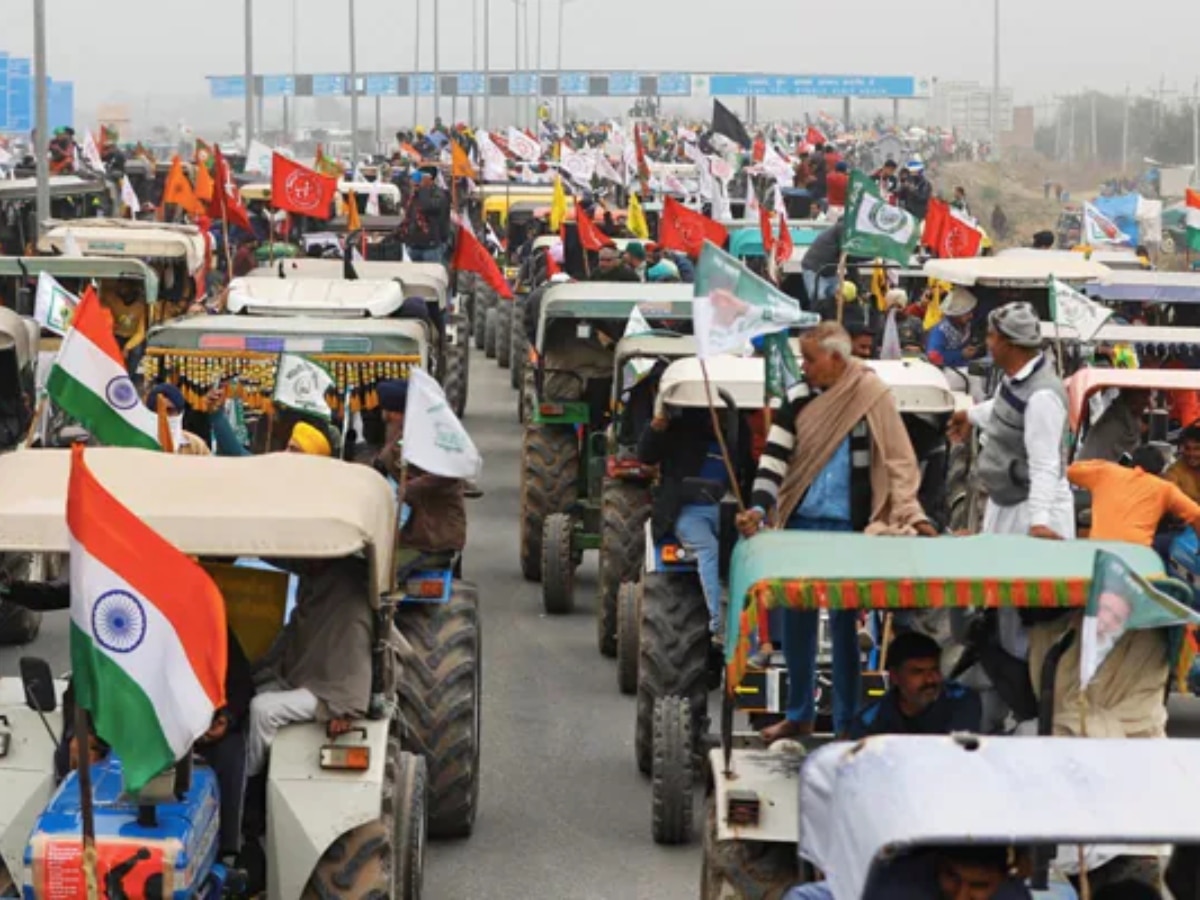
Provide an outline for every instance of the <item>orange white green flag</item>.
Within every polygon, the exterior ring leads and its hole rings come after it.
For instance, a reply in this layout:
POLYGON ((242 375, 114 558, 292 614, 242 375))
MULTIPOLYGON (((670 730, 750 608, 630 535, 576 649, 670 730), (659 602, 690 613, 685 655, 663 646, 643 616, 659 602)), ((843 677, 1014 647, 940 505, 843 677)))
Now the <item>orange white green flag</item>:
POLYGON ((106 445, 159 450, 162 446, 158 436, 158 419, 143 403, 130 377, 113 333, 112 315, 101 304, 93 289, 89 287, 81 297, 48 378, 47 391, 54 404, 80 423, 101 443, 106 445))
POLYGON ((1200 250, 1200 192, 1187 188, 1186 193, 1186 227, 1187 249, 1194 251, 1200 250))
POLYGON ((223 601, 215 584, 199 565, 151 529, 102 486, 86 464, 83 445, 73 447, 67 501, 67 521, 70 534, 70 649, 76 702, 91 713, 95 733, 111 746, 123 763, 125 784, 134 792, 190 751, 192 744, 210 728, 214 712, 223 706, 228 642, 223 601))

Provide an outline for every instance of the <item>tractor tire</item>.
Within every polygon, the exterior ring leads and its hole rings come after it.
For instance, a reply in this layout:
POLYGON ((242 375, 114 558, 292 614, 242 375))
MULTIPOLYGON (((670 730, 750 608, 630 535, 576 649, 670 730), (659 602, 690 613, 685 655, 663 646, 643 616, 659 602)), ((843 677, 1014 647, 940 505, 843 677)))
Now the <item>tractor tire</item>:
POLYGON ((686 699, 697 721, 703 717, 707 704, 708 661, 711 643, 708 611, 698 577, 695 573, 647 573, 644 577, 640 620, 635 749, 638 769, 647 776, 652 772, 653 712, 655 700, 663 697, 676 696, 686 699))
POLYGON ((511 363, 511 350, 512 332, 511 328, 512 314, 512 303, 505 301, 499 307, 499 313, 496 340, 496 359, 500 369, 508 369, 511 363))
POLYGON ((574 608, 574 587, 575 565, 572 547, 573 526, 571 516, 566 513, 554 513, 545 518, 542 542, 542 597, 544 611, 549 615, 563 615, 571 613, 574 608))
POLYGON ((717 817, 715 795, 709 797, 706 807, 704 845, 701 881, 701 900, 723 900, 736 897, 740 900, 780 900, 797 881, 799 876, 794 844, 730 840, 717 841, 717 817))
POLYGON ((644 552, 644 527, 651 510, 650 488, 636 483, 606 479, 602 486, 598 592, 596 607, 598 649, 603 656, 612 657, 617 654, 617 597, 622 583, 637 580, 641 571, 644 552))
POLYGON ((653 710, 653 757, 651 778, 652 792, 652 833, 655 843, 669 845, 686 844, 692 839, 692 800, 694 780, 694 748, 692 711, 686 699, 675 696, 657 698, 653 710))
POLYGON ((557 426, 530 426, 526 425, 523 442, 520 505, 520 559, 523 576, 529 581, 540 581, 542 577, 542 547, 544 523, 551 514, 564 511, 576 501, 579 458, 577 439, 573 428, 557 426))
POLYGON ((452 316, 452 322, 456 327, 456 342, 445 347, 442 386, 448 402, 455 415, 461 419, 464 414, 467 402, 469 381, 469 348, 467 340, 468 321, 461 312, 452 316))
POLYGON ((396 625, 411 647, 401 655, 401 676, 397 696, 400 715, 425 757, 429 771, 429 836, 437 838, 469 836, 476 816, 480 776, 481 674, 481 635, 476 587, 466 582, 455 582, 451 597, 444 603, 405 603, 396 612, 396 625))
POLYGON ((475 349, 484 350, 486 321, 488 308, 486 304, 482 302, 477 298, 475 303, 474 314, 471 322, 472 326, 472 338, 474 343, 475 349))
POLYGON ((621 585, 618 593, 617 602, 616 664, 618 688, 622 695, 634 695, 637 690, 640 615, 642 592, 642 584, 640 580, 636 582, 626 582, 621 585))
POLYGON ((528 357, 528 345, 525 332, 525 303, 523 299, 517 298, 512 305, 510 331, 510 384, 515 389, 520 389, 522 384, 526 361, 528 357))
POLYGON ((500 313, 498 307, 492 307, 487 311, 485 323, 484 340, 484 348, 485 356, 489 359, 494 359, 496 355, 497 332, 499 323, 499 317, 500 313))
POLYGON ((401 751, 399 739, 389 739, 380 814, 378 819, 358 826, 338 838, 320 858, 302 893, 303 900, 377 900, 384 897, 402 900, 419 900, 422 890, 425 843, 425 771, 423 759, 401 751))
POLYGON ((533 406, 535 402, 535 391, 532 372, 524 372, 522 380, 522 385, 518 392, 517 401, 517 414, 518 422, 523 425, 529 423, 532 419, 533 406))

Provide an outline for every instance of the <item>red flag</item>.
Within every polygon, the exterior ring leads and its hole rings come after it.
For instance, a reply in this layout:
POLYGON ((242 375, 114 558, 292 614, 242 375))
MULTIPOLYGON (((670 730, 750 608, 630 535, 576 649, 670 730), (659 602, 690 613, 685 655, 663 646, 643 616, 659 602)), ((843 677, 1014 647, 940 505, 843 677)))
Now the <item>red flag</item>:
POLYGON ((278 153, 274 153, 272 164, 272 182, 271 201, 274 208, 316 219, 330 219, 333 201, 337 191, 337 184, 335 179, 320 174, 293 161, 278 153))
POLYGON ((469 228, 459 225, 455 251, 451 264, 452 269, 477 273, 504 299, 513 300, 513 293, 491 254, 485 249, 469 228))
POLYGON ((778 239, 775 243, 774 250, 774 259, 777 266, 781 267, 791 259, 794 249, 794 242, 789 230, 786 212, 780 211, 779 216, 779 230, 778 239))
POLYGON ((930 248, 939 258, 954 258, 971 257, 978 254, 982 241, 982 232, 944 202, 932 197, 929 202, 922 238, 922 244, 930 248))
POLYGON ((547 280, 557 274, 562 274, 562 269, 558 262, 554 259, 554 254, 551 252, 552 248, 546 248, 546 274, 547 280))
POLYGON ((809 126, 807 130, 805 139, 807 143, 814 145, 823 145, 829 142, 826 135, 814 126, 809 126))
POLYGON ((599 230, 583 208, 577 204, 575 211, 575 215, 580 243, 586 251, 598 251, 602 248, 616 246, 611 238, 599 230))
POLYGON ((765 205, 758 204, 760 233, 764 251, 764 255, 768 256, 772 254, 775 243, 771 216, 765 205))
POLYGON ((752 159, 754 163, 762 163, 765 156, 766 148, 766 143, 763 137, 759 136, 754 140, 752 150, 752 159))
POLYGON ((650 177, 650 170, 646 159, 644 147, 641 134, 640 124, 635 124, 634 133, 638 175, 639 179, 642 182, 643 194, 649 189, 647 183, 650 177))
POLYGON ((710 241, 720 247, 724 246, 728 238, 728 232, 724 227, 703 214, 690 210, 674 199, 668 196, 664 200, 659 226, 658 242, 661 247, 681 251, 694 258, 698 257, 705 241, 710 241))
POLYGON ((212 199, 209 204, 209 214, 215 219, 219 218, 253 233, 247 211, 243 203, 237 186, 233 179, 232 173, 218 145, 214 145, 214 153, 213 178, 214 186, 212 199))

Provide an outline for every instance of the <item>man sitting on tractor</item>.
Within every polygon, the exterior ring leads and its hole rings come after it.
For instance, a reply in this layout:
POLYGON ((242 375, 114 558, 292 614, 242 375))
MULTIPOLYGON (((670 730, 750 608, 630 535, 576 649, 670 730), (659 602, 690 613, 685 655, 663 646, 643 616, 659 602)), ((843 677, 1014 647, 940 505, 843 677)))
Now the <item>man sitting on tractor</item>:
POLYGON ((1164 478, 1181 489, 1193 501, 1200 502, 1200 426, 1190 426, 1183 431, 1180 441, 1179 457, 1164 473, 1164 478))
MULTIPOLYGON (((776 411, 754 483, 751 508, 738 516, 738 529, 749 538, 763 526, 770 509, 777 527, 814 531, 860 531, 897 534, 937 534, 917 499, 921 475, 905 426, 886 385, 866 366, 853 357, 850 336, 840 324, 824 321, 801 338, 805 378, 790 389, 785 403, 776 411)), ((766 741, 811 733, 815 717, 814 694, 818 617, 815 611, 786 610, 784 617, 783 641, 789 679, 787 719, 762 731, 766 741)), ((852 609, 830 612, 833 649, 833 700, 835 733, 846 734, 852 722, 859 696, 860 661, 856 615, 852 609)))
POLYGON ((969 688, 953 682, 945 683, 941 671, 941 648, 933 638, 918 632, 906 632, 895 638, 887 648, 887 666, 890 688, 883 697, 864 708, 855 718, 849 734, 853 740, 879 734, 947 734, 960 731, 978 732, 983 710, 979 696, 969 688))

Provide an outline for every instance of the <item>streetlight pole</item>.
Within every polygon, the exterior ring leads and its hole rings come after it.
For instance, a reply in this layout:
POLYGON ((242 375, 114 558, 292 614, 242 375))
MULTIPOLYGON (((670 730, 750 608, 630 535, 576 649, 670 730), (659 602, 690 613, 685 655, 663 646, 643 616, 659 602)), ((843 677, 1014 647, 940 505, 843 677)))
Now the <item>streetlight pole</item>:
POLYGON ((34 0, 34 56, 36 136, 32 150, 36 163, 36 173, 37 181, 35 195, 37 220, 37 231, 39 236, 50 214, 48 147, 48 112, 46 46, 45 0, 34 0))
MULTIPOLYGON (((541 88, 542 84, 543 59, 542 50, 543 45, 542 40, 543 4, 542 0, 537 0, 536 37, 536 75, 535 110, 535 123, 540 126, 540 115, 542 100, 541 88)), ((536 130, 540 133, 540 127, 536 130)))
POLYGON ((253 45, 253 0, 245 0, 244 8, 245 18, 245 147, 247 155, 254 133, 254 86, 253 45))
MULTIPOLYGON (((524 12, 523 42, 524 44, 524 70, 527 75, 531 72, 531 47, 529 21, 529 4, 530 0, 523 0, 522 4, 524 12)), ((527 128, 534 124, 532 120, 529 116, 529 95, 526 95, 521 104, 526 109, 526 126, 527 128)))
MULTIPOLYGON (((472 0, 472 25, 471 29, 472 47, 471 68, 473 73, 478 70, 479 62, 478 28, 479 24, 479 0, 472 0)), ((471 127, 478 127, 478 121, 476 117, 476 98, 473 92, 469 101, 469 112, 471 127)))
POLYGON ((998 154, 999 150, 1000 118, 999 106, 1000 100, 1000 0, 993 0, 994 8, 993 76, 991 120, 991 141, 993 154, 998 154))
MULTIPOLYGON (((523 0, 513 0, 514 6, 514 59, 513 70, 515 74, 521 70, 520 52, 520 11, 523 0)), ((521 101, 519 97, 514 97, 514 123, 518 128, 521 123, 521 101)))
POLYGON ((291 34, 291 72, 293 80, 293 93, 291 97, 284 96, 284 132, 286 136, 297 135, 299 131, 298 118, 298 102, 294 90, 298 67, 298 12, 299 0, 293 0, 292 5, 291 34))
POLYGON ((485 128, 491 128, 490 108, 490 0, 483 0, 484 19, 483 30, 483 62, 485 82, 483 117, 485 128))
POLYGON ((359 158, 358 153, 358 103, 359 99, 357 65, 356 42, 356 5, 355 0, 349 0, 350 83, 351 101, 351 173, 357 171, 359 158))
POLYGON ((419 125, 419 93, 418 84, 420 72, 421 61, 421 0, 415 0, 415 26, 414 30, 415 40, 413 74, 410 87, 413 98, 413 130, 419 125))
POLYGON ((441 90, 440 79, 439 12, 440 0, 433 0, 433 46, 434 88, 434 118, 435 124, 440 114, 440 94, 441 90))

